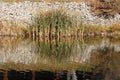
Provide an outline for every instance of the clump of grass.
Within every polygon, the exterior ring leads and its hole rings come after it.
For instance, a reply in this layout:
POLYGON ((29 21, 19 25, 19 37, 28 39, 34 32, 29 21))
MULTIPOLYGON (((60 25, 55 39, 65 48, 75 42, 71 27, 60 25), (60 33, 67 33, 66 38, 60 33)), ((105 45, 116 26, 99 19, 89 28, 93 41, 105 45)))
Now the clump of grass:
POLYGON ((43 11, 38 11, 38 15, 37 13, 36 17, 34 17, 33 26, 32 24, 31 29, 33 32, 31 33, 35 32, 35 35, 39 35, 38 36, 42 34, 42 36, 45 36, 45 34, 48 34, 50 39, 52 36, 56 37, 60 36, 64 31, 65 33, 67 29, 75 26, 75 21, 74 21, 72 16, 68 15, 66 11, 62 9, 59 10, 50 10, 42 12, 43 11))
POLYGON ((56 38, 65 37, 63 36, 68 37, 72 37, 72 36, 74 37, 83 36, 87 34, 88 37, 90 35, 95 36, 95 35, 99 36, 103 34, 108 35, 110 30, 113 30, 111 31, 112 33, 116 31, 118 32, 119 31, 119 27, 115 25, 111 27, 103 27, 99 25, 89 25, 78 22, 75 18, 75 16, 72 16, 66 11, 62 9, 58 10, 54 10, 42 11, 43 10, 38 11, 38 13, 33 19, 33 24, 30 28, 30 35, 32 35, 32 37, 40 36, 41 37, 45 38, 46 36, 50 38, 48 39, 54 38, 52 37, 56 38))
POLYGON ((114 15, 113 16, 116 14, 120 13, 120 7, 119 3, 120 5, 120 0, 92 0, 91 2, 91 6, 95 8, 92 8, 95 10, 93 10, 96 14, 100 15, 104 15, 106 17, 114 15))

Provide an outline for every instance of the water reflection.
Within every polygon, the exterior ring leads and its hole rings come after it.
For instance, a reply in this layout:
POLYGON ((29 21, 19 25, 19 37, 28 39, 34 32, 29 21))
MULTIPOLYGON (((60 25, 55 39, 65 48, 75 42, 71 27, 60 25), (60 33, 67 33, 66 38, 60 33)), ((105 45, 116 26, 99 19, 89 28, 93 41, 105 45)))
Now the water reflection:
MULTIPOLYGON (((93 72, 80 71, 76 70, 78 71, 60 71, 56 72, 48 71, 19 71, 12 70, 8 71, 4 71, 0 72, 0 80, 119 80, 120 77, 118 76, 112 76, 115 74, 107 76, 102 73, 99 73, 93 74, 93 72)), ((108 73, 111 74, 113 73, 108 73)))
POLYGON ((94 76, 92 72, 78 71, 70 71, 72 72, 64 71, 55 72, 47 71, 21 71, 9 70, 11 71, 6 71, 0 72, 1 76, 0 75, 0 80, 103 80, 104 79, 102 74, 97 74, 95 75, 94 76))
POLYGON ((5 69, 10 70, 12 69, 21 70, 34 70, 34 74, 33 71, 30 71, 30 74, 24 71, 22 72, 11 71, 7 71, 7 73, 9 80, 13 80, 12 78, 16 76, 12 76, 14 72, 14 75, 17 75, 16 80, 31 80, 33 76, 33 75, 38 74, 37 79, 36 77, 32 80, 49 80, 46 76, 44 79, 44 76, 52 75, 51 79, 50 80, 87 80, 88 77, 88 80, 118 80, 118 78, 120 78, 120 52, 120 38, 94 38, 76 39, 72 39, 52 40, 53 41, 45 40, 35 40, 35 41, 28 39, 24 39, 12 37, 1 37, 0 40, 0 69, 4 69, 5 70, 0 71, 0 80, 4 79, 5 73, 6 73, 5 69), (24 76, 29 75, 30 77, 30 79, 27 78, 23 79, 24 77, 17 79, 18 77, 17 73, 21 73, 20 74, 19 76, 24 75, 24 76), (51 70, 54 72, 41 72, 41 68, 43 70, 47 70, 47 71, 51 70), (55 70, 61 70, 59 71, 55 72, 57 71, 55 70), (66 71, 61 71, 63 70, 68 70, 66 71), (56 78, 57 75, 59 79, 56 78))

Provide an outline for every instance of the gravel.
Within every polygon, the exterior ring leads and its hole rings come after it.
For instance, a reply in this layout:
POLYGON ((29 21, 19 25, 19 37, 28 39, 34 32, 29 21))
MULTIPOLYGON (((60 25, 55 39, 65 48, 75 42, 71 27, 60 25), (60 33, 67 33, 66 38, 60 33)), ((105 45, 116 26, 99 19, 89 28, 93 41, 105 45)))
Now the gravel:
POLYGON ((78 22, 82 22, 86 24, 93 24, 93 25, 95 24, 104 26, 109 25, 111 26, 112 25, 120 22, 120 15, 118 14, 116 14, 114 18, 110 18, 106 19, 103 17, 99 17, 95 14, 91 12, 91 7, 90 7, 88 2, 79 2, 81 3, 73 2, 68 2, 70 3, 64 2, 55 2, 51 3, 43 1, 41 2, 34 2, 26 1, 24 2, 14 2, 10 3, 6 2, 0 2, 0 21, 6 21, 10 22, 12 21, 18 25, 21 25, 28 26, 32 24, 32 20, 34 16, 37 12, 38 9, 42 10, 40 11, 45 11, 53 9, 62 9, 60 8, 67 10, 68 14, 69 14, 75 17, 75 18, 78 22))

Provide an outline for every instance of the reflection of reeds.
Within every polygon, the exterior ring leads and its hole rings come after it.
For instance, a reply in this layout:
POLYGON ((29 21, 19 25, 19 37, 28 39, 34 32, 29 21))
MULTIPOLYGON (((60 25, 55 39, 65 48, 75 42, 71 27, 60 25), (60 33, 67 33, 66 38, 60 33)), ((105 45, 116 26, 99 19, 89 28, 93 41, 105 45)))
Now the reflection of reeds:
POLYGON ((94 73, 99 73, 97 72, 102 71, 102 73, 104 73, 108 72, 109 74, 110 70, 113 74, 115 71, 115 73, 119 71, 120 70, 119 67, 120 67, 119 64, 119 55, 120 57, 119 52, 115 51, 114 47, 110 47, 110 45, 106 45, 108 46, 105 46, 101 48, 99 48, 93 51, 93 53, 91 57, 91 61, 93 65, 96 64, 96 66, 94 66, 93 71, 94 69, 94 73))
MULTIPOLYGON (((90 44, 87 42, 83 40, 75 40, 71 41, 61 40, 63 41, 58 42, 60 41, 55 42, 57 41, 46 42, 42 41, 43 42, 37 41, 36 41, 34 49, 35 51, 35 53, 39 53, 38 56, 44 56, 46 60, 47 59, 49 61, 54 63, 55 64, 66 62, 70 61, 71 62, 75 62, 81 64, 81 63, 85 63, 85 62, 89 64, 89 60, 90 54, 89 52, 95 47, 91 47, 90 45, 94 45, 99 43, 97 42, 92 41, 91 43, 95 42, 93 43, 95 44, 90 44)), ((40 59, 39 61, 41 61, 40 59)))
MULTIPOLYGON (((49 43, 51 42, 36 42, 36 41, 32 43, 28 41, 22 42, 21 41, 23 39, 17 40, 13 37, 11 38, 7 37, 9 38, 1 38, 0 42, 2 42, 1 45, 2 46, 4 46, 4 47, 3 51, 1 46, 0 48, 1 53, 0 58, 1 56, 0 60, 2 64, 0 64, 0 69, 10 69, 23 70, 28 69, 39 70, 43 69, 46 70, 63 69, 61 70, 67 69, 65 70, 80 69, 84 70, 86 69, 86 65, 82 65, 67 61, 68 59, 69 61, 69 56, 73 54, 71 51, 74 46, 75 45, 71 42, 70 41, 66 43, 66 41, 62 42, 58 42, 58 44, 56 41, 49 43), (5 43, 7 44, 5 47, 4 44, 5 43), (4 54, 4 50, 6 51, 4 54)), ((89 68, 88 65, 87 68, 89 68)))
POLYGON ((60 42, 47 42, 49 43, 45 42, 40 42, 38 41, 34 44, 36 44, 35 47, 35 53, 38 53, 39 56, 39 54, 42 55, 47 56, 55 60, 55 59, 59 61, 57 62, 61 61, 60 62, 64 60, 70 56, 72 47, 73 47, 73 43, 72 45, 73 41, 70 45, 69 43, 64 41, 60 42))
POLYGON ((108 67, 106 65, 110 64, 108 63, 111 62, 113 58, 111 57, 114 55, 119 54, 117 53, 119 52, 115 51, 115 47, 110 44, 106 44, 105 46, 97 48, 96 50, 92 51, 93 54, 91 56, 91 63, 92 61, 94 65, 95 64, 99 65, 99 67, 103 67, 105 66, 108 67))
MULTIPOLYGON (((108 46, 102 48, 97 45, 103 45, 99 43, 103 41, 95 39, 92 39, 92 42, 89 38, 89 42, 84 41, 83 39, 79 40, 65 40, 59 41, 53 40, 46 42, 48 41, 26 41, 22 43, 20 42, 19 44, 19 39, 17 43, 16 41, 13 41, 17 39, 11 38, 11 40, 2 38, 0 40, 1 44, 2 44, 0 48, 1 53, 0 57, 1 62, 3 61, 4 64, 0 64, 0 68, 7 69, 16 69, 20 70, 25 69, 33 69, 37 70, 44 69, 52 69, 50 70, 59 69, 68 69, 66 70, 73 69, 78 69, 89 70, 91 66, 91 64, 95 66, 102 62, 104 62, 105 58, 104 56, 110 56, 109 53, 115 53, 114 49, 111 47, 113 46, 112 44, 110 48, 109 45, 106 45, 108 46), (4 50, 7 49, 8 50, 5 55, 4 53, 4 50), (3 45, 3 43, 7 43, 8 45, 5 46, 3 45), (2 51, 2 46, 6 47, 2 51), (10 43, 6 41, 11 41, 10 43), (97 40, 99 42, 94 42, 97 40), (6 42, 4 42, 5 40, 6 42), (92 43, 94 44, 91 44, 92 43), (93 51, 95 52, 92 52, 93 51)), ((107 43, 109 44, 111 43, 107 43)), ((21 41, 21 38, 20 40, 21 41)))
POLYGON ((110 37, 109 40, 114 44, 120 44, 120 37, 110 37))
POLYGON ((11 49, 11 50, 17 47, 21 42, 25 40, 25 39, 14 37, 0 37, 0 50, 3 46, 5 51, 9 50, 10 47, 11 49))

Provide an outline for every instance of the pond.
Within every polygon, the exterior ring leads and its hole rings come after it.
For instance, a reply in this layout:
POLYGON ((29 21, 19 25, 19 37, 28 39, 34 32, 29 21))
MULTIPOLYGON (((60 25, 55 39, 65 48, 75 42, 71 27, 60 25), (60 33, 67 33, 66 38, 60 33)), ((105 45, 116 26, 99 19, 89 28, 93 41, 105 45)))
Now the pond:
POLYGON ((98 37, 88 38, 90 37, 82 38, 74 38, 76 39, 70 38, 56 39, 52 40, 44 39, 37 39, 35 40, 22 38, 14 37, 0 37, 0 80, 119 80, 120 78, 120 37, 98 37))

